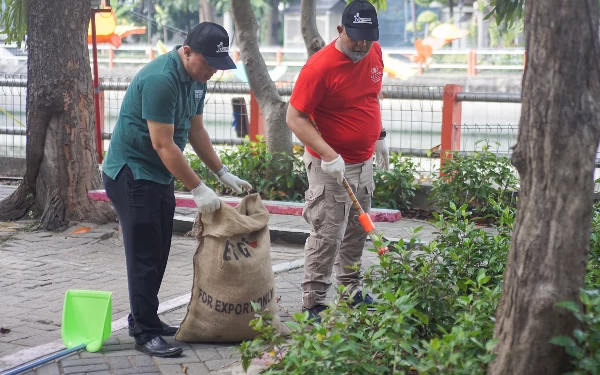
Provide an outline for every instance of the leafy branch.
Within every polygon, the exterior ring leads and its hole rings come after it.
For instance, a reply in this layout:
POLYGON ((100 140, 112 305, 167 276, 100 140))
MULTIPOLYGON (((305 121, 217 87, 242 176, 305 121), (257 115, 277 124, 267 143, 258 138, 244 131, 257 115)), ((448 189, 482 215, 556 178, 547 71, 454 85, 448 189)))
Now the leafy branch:
POLYGON ((504 21, 507 23, 509 28, 511 28, 517 24, 517 21, 522 20, 524 16, 524 0, 492 0, 490 4, 492 8, 485 18, 486 20, 494 16, 496 20, 497 25, 499 25, 504 21))
POLYGON ((16 43, 19 49, 24 40, 27 29, 27 0, 0 0, 0 9, 4 9, 0 14, 0 32, 6 34, 5 44, 16 43))

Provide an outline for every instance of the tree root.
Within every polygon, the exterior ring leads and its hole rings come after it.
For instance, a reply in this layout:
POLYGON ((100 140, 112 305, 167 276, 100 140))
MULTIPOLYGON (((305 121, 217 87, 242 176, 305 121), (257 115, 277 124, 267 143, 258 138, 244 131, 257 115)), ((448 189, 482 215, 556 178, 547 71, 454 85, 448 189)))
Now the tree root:
POLYGON ((24 182, 19 185, 19 187, 11 195, 4 200, 0 202, 0 221, 19 220, 26 216, 29 210, 35 202, 35 195, 30 187, 24 182))

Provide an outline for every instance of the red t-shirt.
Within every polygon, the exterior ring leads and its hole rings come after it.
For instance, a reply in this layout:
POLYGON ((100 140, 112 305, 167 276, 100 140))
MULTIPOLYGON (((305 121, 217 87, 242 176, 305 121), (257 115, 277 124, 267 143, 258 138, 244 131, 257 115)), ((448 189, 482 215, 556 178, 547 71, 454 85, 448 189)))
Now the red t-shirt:
MULTIPOLYGON (((381 48, 376 41, 367 56, 356 64, 342 52, 335 48, 335 40, 313 55, 303 67, 295 84, 289 103, 301 112, 312 115, 323 139, 348 163, 361 163, 372 157, 376 143, 381 131, 381 116, 378 96, 382 88, 383 62, 381 48)), ((307 152, 316 157, 321 157, 308 147, 307 152)))

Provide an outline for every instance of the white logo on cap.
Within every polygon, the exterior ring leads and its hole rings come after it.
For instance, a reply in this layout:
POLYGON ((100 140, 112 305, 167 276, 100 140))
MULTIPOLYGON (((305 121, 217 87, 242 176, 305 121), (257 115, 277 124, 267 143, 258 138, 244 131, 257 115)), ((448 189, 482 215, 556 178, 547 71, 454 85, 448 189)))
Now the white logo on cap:
POLYGON ((220 53, 225 52, 229 52, 229 47, 223 45, 223 42, 220 42, 217 46, 217 51, 215 52, 220 53))
POLYGON ((360 13, 356 13, 354 17, 354 19, 353 23, 356 24, 372 24, 371 18, 361 18, 359 14, 360 13))

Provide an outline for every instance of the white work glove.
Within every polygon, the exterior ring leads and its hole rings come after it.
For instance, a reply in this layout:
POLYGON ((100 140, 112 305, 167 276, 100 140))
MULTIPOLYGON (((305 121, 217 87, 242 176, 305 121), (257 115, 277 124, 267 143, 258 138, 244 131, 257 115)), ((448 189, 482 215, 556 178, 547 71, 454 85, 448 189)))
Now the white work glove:
POLYGON ((343 180, 345 168, 345 162, 339 154, 338 157, 332 161, 328 162, 322 161, 321 164, 321 169, 325 172, 336 178, 339 185, 343 185, 343 180))
POLYGON ((234 175, 229 172, 226 172, 219 177, 216 178, 223 184, 229 187, 239 194, 243 194, 242 188, 244 188, 248 191, 252 190, 252 185, 246 181, 241 179, 234 175))
POLYGON ((377 168, 384 170, 389 170, 389 151, 385 139, 376 141, 375 150, 376 162, 377 168))
POLYGON ((199 212, 203 214, 208 213, 214 212, 220 208, 220 201, 216 193, 202 182, 195 188, 191 192, 199 212))

